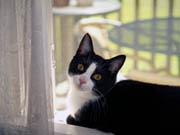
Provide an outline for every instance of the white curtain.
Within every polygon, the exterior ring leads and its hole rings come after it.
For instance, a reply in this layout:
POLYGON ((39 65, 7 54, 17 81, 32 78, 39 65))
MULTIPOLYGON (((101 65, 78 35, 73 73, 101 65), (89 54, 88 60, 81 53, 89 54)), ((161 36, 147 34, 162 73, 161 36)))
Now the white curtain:
POLYGON ((53 118, 53 92, 54 84, 53 51, 52 19, 51 0, 0 0, 0 135, 51 135, 54 133, 53 118))

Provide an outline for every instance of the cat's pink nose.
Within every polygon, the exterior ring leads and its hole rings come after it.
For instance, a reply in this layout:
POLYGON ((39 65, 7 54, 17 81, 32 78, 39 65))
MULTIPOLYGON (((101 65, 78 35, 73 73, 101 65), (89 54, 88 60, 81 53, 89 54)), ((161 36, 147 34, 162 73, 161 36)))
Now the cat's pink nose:
POLYGON ((79 81, 80 85, 87 83, 85 82, 87 81, 83 78, 79 78, 79 81))

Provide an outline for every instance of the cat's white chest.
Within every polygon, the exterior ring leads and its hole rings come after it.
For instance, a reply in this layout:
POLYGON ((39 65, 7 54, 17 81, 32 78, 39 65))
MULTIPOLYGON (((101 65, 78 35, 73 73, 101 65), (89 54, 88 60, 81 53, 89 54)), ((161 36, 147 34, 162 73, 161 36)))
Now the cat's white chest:
POLYGON ((93 95, 92 94, 91 92, 86 92, 78 90, 70 90, 68 94, 67 101, 67 108, 68 114, 69 114, 73 117, 75 117, 75 113, 80 109, 82 108, 85 103, 91 100, 93 100, 97 98, 93 95))

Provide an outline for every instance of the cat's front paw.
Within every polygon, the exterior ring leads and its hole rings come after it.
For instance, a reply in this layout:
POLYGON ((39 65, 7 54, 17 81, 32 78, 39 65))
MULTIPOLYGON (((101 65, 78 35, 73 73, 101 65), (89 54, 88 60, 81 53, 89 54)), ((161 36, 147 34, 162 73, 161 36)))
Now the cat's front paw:
POLYGON ((70 115, 69 115, 66 120, 67 124, 76 125, 77 125, 77 123, 75 119, 70 115))

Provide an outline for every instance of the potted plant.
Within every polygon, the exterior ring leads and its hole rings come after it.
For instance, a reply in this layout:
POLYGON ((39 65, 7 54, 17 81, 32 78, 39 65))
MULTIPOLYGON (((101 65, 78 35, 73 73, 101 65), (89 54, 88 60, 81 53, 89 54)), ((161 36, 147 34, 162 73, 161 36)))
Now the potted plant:
POLYGON ((69 0, 54 0, 54 6, 59 7, 68 6, 69 4, 69 0))

